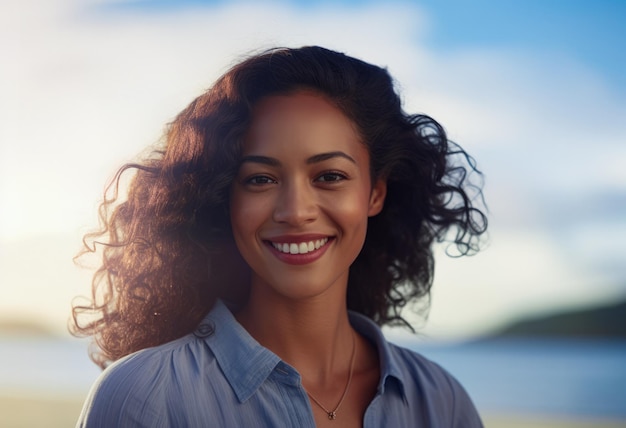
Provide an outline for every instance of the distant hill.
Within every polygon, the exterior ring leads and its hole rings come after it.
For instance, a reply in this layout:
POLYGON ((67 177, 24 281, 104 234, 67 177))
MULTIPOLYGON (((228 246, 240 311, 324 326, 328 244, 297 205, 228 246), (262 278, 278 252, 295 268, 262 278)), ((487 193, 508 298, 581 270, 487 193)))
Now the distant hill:
POLYGON ((514 323, 497 332, 494 337, 504 337, 537 336, 571 337, 626 338, 626 300, 618 303, 604 306, 571 311, 523 320, 514 323))

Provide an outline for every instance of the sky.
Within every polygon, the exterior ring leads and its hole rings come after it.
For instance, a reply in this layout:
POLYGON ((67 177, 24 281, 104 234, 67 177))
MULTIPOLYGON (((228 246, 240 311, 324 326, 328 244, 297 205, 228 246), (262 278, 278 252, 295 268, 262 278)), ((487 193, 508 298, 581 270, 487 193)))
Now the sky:
POLYGON ((472 258, 450 259, 439 247, 429 322, 413 319, 427 337, 465 337, 484 333, 520 317, 626 299, 626 43, 626 4, 616 1, 528 1, 524 2, 458 1, 282 1, 258 3, 246 1, 7 0, 0 5, 0 293, 0 318, 37 319, 59 332, 65 329, 72 297, 89 293, 90 273, 71 264, 83 234, 97 226, 96 209, 105 185, 119 166, 135 157, 160 138, 166 123, 232 65, 249 54, 273 46, 322 45, 388 68, 396 80, 407 111, 432 115, 476 159, 485 176, 485 195, 489 208, 490 230, 487 248, 472 258))

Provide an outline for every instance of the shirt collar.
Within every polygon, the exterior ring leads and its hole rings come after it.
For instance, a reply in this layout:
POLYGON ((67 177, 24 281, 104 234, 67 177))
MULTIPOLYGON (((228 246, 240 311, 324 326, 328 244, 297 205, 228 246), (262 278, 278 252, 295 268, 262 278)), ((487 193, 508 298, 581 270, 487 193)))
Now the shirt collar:
MULTIPOLYGON (((227 380, 233 389, 240 402, 244 402, 252 396, 282 361, 277 355, 261 345, 240 325, 231 312, 222 301, 218 300, 212 309, 195 331, 195 335, 204 339, 213 353, 227 380)), ((387 381, 392 378, 397 381, 402 396, 406 400, 405 391, 400 366, 395 355, 380 329, 372 320, 358 313, 349 311, 350 324, 361 334, 370 340, 375 346, 378 352, 381 373, 378 389, 379 394, 384 394, 387 381)))
POLYGON ((203 330, 210 333, 202 335, 213 353, 227 380, 233 389, 239 401, 244 402, 253 395, 281 361, 279 357, 266 348, 260 345, 237 321, 223 302, 217 301, 212 309, 199 326, 194 334, 198 335, 199 331, 203 330))
POLYGON ((386 385, 388 380, 394 378, 398 385, 401 394, 406 403, 406 398, 401 365, 398 359, 397 353, 392 351, 392 345, 387 341, 378 325, 370 319, 363 315, 349 310, 349 316, 350 322, 354 329, 372 342, 375 346, 377 350, 379 358, 381 374, 378 389, 378 394, 384 394, 386 385))

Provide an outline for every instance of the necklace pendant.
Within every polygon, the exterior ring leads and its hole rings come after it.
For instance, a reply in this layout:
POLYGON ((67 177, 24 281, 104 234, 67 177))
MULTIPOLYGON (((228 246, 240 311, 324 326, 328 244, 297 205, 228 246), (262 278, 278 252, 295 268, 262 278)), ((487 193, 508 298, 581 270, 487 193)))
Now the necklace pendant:
POLYGON ((337 416, 335 411, 331 411, 333 412, 328 412, 328 419, 331 420, 335 420, 337 416))

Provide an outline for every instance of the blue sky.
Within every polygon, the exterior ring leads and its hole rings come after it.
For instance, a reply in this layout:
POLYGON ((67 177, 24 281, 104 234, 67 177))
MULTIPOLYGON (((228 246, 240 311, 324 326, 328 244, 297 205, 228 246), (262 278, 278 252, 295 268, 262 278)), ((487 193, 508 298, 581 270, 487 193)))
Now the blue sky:
POLYGON ((235 2, 165 1, 125 3, 118 0, 10 0, 0 4, 0 35, 4 56, 0 76, 0 270, 0 311, 7 316, 38 316, 64 329, 71 297, 88 292, 88 274, 74 269, 70 259, 79 247, 81 234, 96 226, 96 209, 103 187, 116 168, 158 140, 165 124, 234 62, 250 51, 275 45, 321 44, 389 68, 399 85, 407 110, 431 114, 475 157, 486 178, 485 194, 490 210, 490 244, 481 254, 463 260, 438 257, 431 314, 426 331, 433 336, 474 335, 521 316, 611 301, 626 296, 626 117, 625 6, 620 2, 544 1, 509 2, 461 1, 383 2, 235 2))
POLYGON ((525 50, 540 54, 568 55, 600 69, 623 90, 626 84, 626 28, 623 24, 626 17, 626 3, 619 1, 540 1, 495 1, 481 0, 469 2, 460 0, 452 1, 425 0, 418 2, 429 11, 436 22, 432 29, 433 48, 452 49, 478 45, 490 47, 525 50))

